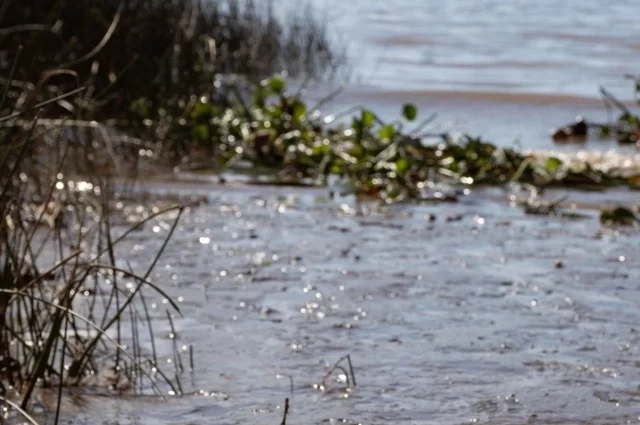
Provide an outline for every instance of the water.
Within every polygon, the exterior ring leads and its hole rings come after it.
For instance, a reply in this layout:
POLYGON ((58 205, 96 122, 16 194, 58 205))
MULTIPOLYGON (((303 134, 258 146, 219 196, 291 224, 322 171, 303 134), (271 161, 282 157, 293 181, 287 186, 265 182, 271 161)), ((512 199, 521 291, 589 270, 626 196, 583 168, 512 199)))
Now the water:
MULTIPOLYGON (((326 16, 330 33, 346 44, 353 70, 350 87, 335 107, 364 103, 388 118, 396 117, 403 101, 417 102, 426 115, 434 111, 440 113, 440 123, 449 128, 480 134, 506 145, 519 137, 527 147, 546 148, 550 146, 549 130, 570 121, 579 113, 598 121, 606 119, 599 97, 599 85, 604 86, 621 99, 633 99, 633 84, 624 75, 639 72, 640 29, 636 21, 637 3, 632 1, 574 0, 563 2, 548 0, 533 1, 455 0, 444 2, 417 0, 312 0, 313 5, 326 16)), ((616 146, 587 145, 588 149, 610 149, 616 146)), ((284 10, 292 7, 293 1, 280 2, 284 10)))
POLYGON ((628 87, 622 79, 623 75, 637 73, 640 30, 635 19, 638 4, 632 1, 574 0, 563 2, 552 0, 529 1, 459 0, 444 2, 413 0, 355 0, 348 2, 336 0, 314 0, 314 4, 326 13, 331 28, 339 32, 351 51, 355 70, 365 83, 384 90, 430 90, 544 94, 597 97, 597 85, 601 84, 622 95, 629 95, 628 87))
MULTIPOLYGON (((188 210, 151 279, 178 302, 184 317, 174 316, 178 347, 194 344, 195 374, 182 374, 183 397, 171 397, 167 405, 155 397, 97 397, 77 388, 75 401, 65 399, 64 417, 74 423, 163 424, 215 424, 280 423, 284 397, 293 398, 289 423, 308 424, 441 424, 486 423, 499 425, 529 423, 556 424, 638 423, 639 384, 637 355, 640 348, 638 275, 637 229, 608 230, 600 227, 595 210, 583 209, 584 220, 527 216, 518 208, 511 208, 500 190, 468 194, 458 204, 408 205, 381 209, 355 204, 351 198, 329 200, 326 190, 244 186, 221 188, 189 183, 145 183, 143 187, 152 192, 204 197, 209 204, 188 210), (348 353, 353 359, 358 386, 347 393, 335 382, 326 393, 313 388, 322 381, 328 366, 348 353), (556 268, 555 259, 561 259, 565 267, 556 268)), ((145 269, 168 231, 168 218, 161 217, 120 245, 116 256, 135 269, 145 269)), ((147 299, 154 315, 155 343, 163 362, 171 359, 171 328, 164 318, 167 304, 157 295, 147 299)), ((629 194, 613 192, 575 198, 587 204, 609 203, 629 194)), ((150 352, 150 343, 145 332, 139 333, 143 352, 150 352)))
MULTIPOLYGON (((196 372, 182 377, 186 394, 163 403, 156 397, 97 397, 82 388, 64 402, 65 423, 176 424, 280 424, 284 397, 293 397, 289 423, 303 424, 568 424, 639 423, 640 395, 638 374, 640 339, 638 232, 634 229, 608 230, 599 226, 596 209, 584 209, 584 220, 526 216, 519 208, 511 208, 500 191, 472 193, 458 204, 410 205, 359 211, 353 199, 329 200, 324 190, 144 182, 142 186, 153 192, 206 197, 209 204, 189 210, 151 278, 180 303, 183 316, 174 318, 179 344, 195 346, 196 372), (348 353, 352 356, 358 385, 354 391, 318 392, 313 386, 320 383, 329 365, 348 353), (446 219, 460 213, 460 221, 446 219), (559 257, 565 267, 554 266, 559 257)), ((504 145, 517 142, 525 148, 551 149, 548 130, 580 114, 600 119, 607 118, 597 97, 597 86, 603 84, 622 98, 630 99, 630 87, 622 75, 636 72, 640 35, 633 1, 533 1, 313 0, 326 13, 331 28, 348 43, 355 79, 346 92, 325 109, 329 112, 364 103, 389 119, 396 116, 403 101, 417 102, 424 116, 438 111, 438 128, 469 131, 504 145)), ((119 256, 134 268, 147 267, 165 235, 167 223, 152 222, 121 246, 119 256)), ((170 327, 163 319, 166 305, 154 297, 156 344, 164 361, 171 358, 170 327)), ((636 200, 628 191, 590 195, 571 193, 575 201, 599 205, 636 200)), ((615 144, 590 141, 585 147, 592 151, 618 149, 615 144)), ((315 86, 308 95, 317 98, 331 88, 315 86)), ((151 344, 141 333, 143 350, 149 353, 151 344)), ((289 8, 293 0, 280 0, 289 8)))

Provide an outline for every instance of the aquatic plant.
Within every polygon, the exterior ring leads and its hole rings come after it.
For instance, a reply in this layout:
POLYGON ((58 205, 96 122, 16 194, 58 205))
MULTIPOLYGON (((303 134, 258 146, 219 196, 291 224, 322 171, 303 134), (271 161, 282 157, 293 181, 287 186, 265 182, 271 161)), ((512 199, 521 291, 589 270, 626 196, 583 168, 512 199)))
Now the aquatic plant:
POLYGON ((626 225, 624 226, 637 225, 640 221, 637 215, 630 209, 622 206, 618 206, 614 208, 607 208, 602 210, 600 216, 600 223, 607 225, 626 225))
MULTIPOLYGON (((585 141, 588 136, 590 129, 595 130, 600 138, 605 139, 614 138, 620 145, 637 145, 640 141, 640 117, 603 87, 601 87, 600 91, 604 104, 608 111, 610 117, 609 122, 605 123, 592 122, 581 117, 577 117, 574 122, 566 125, 557 129, 552 130, 551 135, 554 142, 559 143, 581 142, 585 141), (617 118, 613 119, 612 113, 614 107, 620 112, 617 118)), ((640 105, 640 75, 636 76, 626 76, 633 81, 634 89, 634 96, 637 104, 640 105)))
POLYGON ((81 103, 76 99, 83 89, 72 90, 34 105, 24 105, 7 96, 12 87, 25 87, 23 96, 33 92, 27 84, 14 78, 18 67, 14 65, 3 87, 0 102, 0 405, 3 409, 0 421, 18 411, 34 424, 28 413, 34 395, 40 387, 51 387, 57 394, 54 424, 60 419, 63 386, 94 385, 107 387, 114 391, 146 391, 152 389, 166 395, 167 389, 180 394, 179 370, 167 375, 160 369, 153 336, 152 319, 146 300, 149 296, 163 297, 177 313, 177 305, 148 277, 167 244, 184 209, 180 205, 152 212, 126 230, 116 225, 119 215, 108 175, 100 172, 100 162, 105 145, 111 146, 113 141, 94 138, 92 132, 80 133, 75 131, 83 122, 81 103), (150 263, 140 270, 122 261, 120 247, 132 233, 158 217, 174 221, 165 240, 150 263), (75 108, 77 120, 54 122, 40 119, 41 109, 57 102, 67 102, 75 108), (140 336, 143 331, 149 335, 151 349, 143 347, 140 336))
POLYGON ((179 119, 166 135, 169 140, 182 140, 183 158, 193 162, 196 152, 209 167, 217 171, 247 166, 272 176, 272 181, 317 184, 326 184, 331 177, 346 181, 353 192, 377 197, 389 202, 429 197, 430 190, 438 181, 459 185, 502 185, 512 182, 531 184, 538 187, 559 186, 590 188, 622 184, 633 186, 636 178, 615 170, 605 172, 585 163, 566 163, 559 158, 527 155, 510 148, 499 147, 480 138, 467 135, 456 138, 449 134, 432 134, 425 130, 433 119, 433 115, 417 125, 418 109, 412 104, 403 105, 399 120, 384 122, 372 110, 358 107, 338 116, 322 116, 316 107, 307 105, 298 92, 289 93, 284 77, 277 76, 264 80, 254 88, 234 91, 253 93, 248 99, 239 95, 231 97, 227 106, 222 106, 205 96, 197 98, 185 105, 179 119), (351 120, 345 119, 348 113, 352 114, 351 120))

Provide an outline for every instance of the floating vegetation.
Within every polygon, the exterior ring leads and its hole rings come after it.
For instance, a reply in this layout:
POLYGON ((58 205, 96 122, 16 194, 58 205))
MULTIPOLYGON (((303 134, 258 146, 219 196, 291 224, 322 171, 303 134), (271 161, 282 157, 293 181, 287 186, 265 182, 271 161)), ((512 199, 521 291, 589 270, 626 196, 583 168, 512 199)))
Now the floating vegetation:
POLYGON ((253 168, 278 183, 326 185, 336 181, 353 193, 377 197, 387 203, 413 199, 438 199, 436 187, 442 184, 466 186, 475 185, 502 185, 513 182, 530 184, 537 187, 558 186, 587 189, 621 185, 635 186, 640 176, 617 169, 601 170, 586 162, 569 162, 555 156, 522 153, 510 148, 499 147, 478 137, 466 135, 457 138, 449 134, 433 134, 426 130, 434 116, 418 123, 418 110, 414 104, 404 104, 399 119, 387 123, 367 108, 356 108, 336 116, 322 116, 317 107, 306 105, 299 92, 289 93, 284 77, 276 76, 261 82, 249 100, 238 97, 227 107, 222 107, 206 97, 195 99, 184 107, 183 118, 167 137, 171 139, 189 140, 189 151, 203 153, 213 171, 253 168))
MULTIPOLYGON (((581 117, 577 117, 574 122, 557 129, 552 129, 551 134, 552 140, 557 143, 578 143, 583 142, 587 139, 590 128, 597 132, 598 137, 605 139, 614 138, 620 145, 637 145, 640 140, 640 117, 634 113, 622 102, 601 86, 600 91, 602 98, 610 116, 614 107, 620 112, 617 118, 605 124, 590 122, 581 117)), ((637 102, 640 106, 640 75, 636 76, 626 76, 633 81, 634 87, 634 96, 637 102)))
POLYGON ((600 216, 600 222, 605 225, 612 225, 627 226, 636 225, 640 223, 639 219, 635 212, 628 208, 620 206, 614 208, 608 209, 602 209, 600 216))
POLYGON ((578 116, 573 123, 568 124, 561 128, 552 130, 552 140, 557 143, 580 142, 584 142, 586 139, 588 131, 588 125, 582 117, 578 116))

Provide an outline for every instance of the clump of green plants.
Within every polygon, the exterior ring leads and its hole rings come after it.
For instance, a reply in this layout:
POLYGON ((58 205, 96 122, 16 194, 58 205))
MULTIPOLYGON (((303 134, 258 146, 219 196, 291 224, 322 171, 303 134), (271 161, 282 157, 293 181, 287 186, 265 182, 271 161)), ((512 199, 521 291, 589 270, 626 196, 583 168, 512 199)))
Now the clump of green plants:
MULTIPOLYGON (((600 92, 604 103, 609 113, 610 119, 608 123, 599 123, 588 121, 581 117, 577 117, 574 122, 560 128, 552 130, 552 139, 557 143, 581 142, 585 141, 589 134, 589 130, 595 131, 600 138, 605 139, 614 138, 620 145, 637 145, 640 141, 640 117, 602 86, 600 92), (618 116, 614 119, 612 117, 612 112, 615 107, 619 112, 618 116)), ((640 75, 636 76, 626 76, 633 81, 635 102, 640 105, 640 75)))
MULTIPOLYGON (((601 87, 601 92, 607 107, 610 111, 612 106, 616 107, 620 112, 616 120, 612 123, 596 125, 602 138, 614 136, 619 144, 637 144, 640 140, 640 117, 632 111, 610 93, 601 87)), ((628 76, 633 80, 634 86, 634 95, 636 99, 636 103, 640 104, 640 75, 638 76, 628 76)))
POLYGON ((330 178, 343 179, 355 193, 375 196, 389 202, 423 198, 436 181, 462 185, 500 185, 512 182, 531 184, 540 187, 559 185, 586 188, 630 183, 630 177, 614 171, 608 173, 595 169, 587 163, 569 164, 556 157, 539 157, 523 154, 513 149, 499 147, 482 139, 466 135, 456 139, 449 134, 432 134, 425 130, 434 117, 418 122, 418 109, 412 104, 403 105, 399 119, 387 123, 367 108, 357 108, 350 111, 351 119, 321 116, 316 107, 307 105, 298 92, 290 93, 284 78, 277 76, 262 81, 253 91, 250 99, 238 96, 224 108, 203 95, 187 104, 167 137, 174 140, 185 140, 185 159, 190 153, 199 152, 214 163, 214 170, 237 169, 242 166, 265 172, 273 176, 275 181, 304 182, 311 184, 326 184, 330 178))
POLYGON ((612 208, 607 208, 602 210, 600 216, 600 223, 607 225, 612 225, 625 226, 638 225, 640 222, 635 212, 630 209, 626 207, 620 206, 612 208))

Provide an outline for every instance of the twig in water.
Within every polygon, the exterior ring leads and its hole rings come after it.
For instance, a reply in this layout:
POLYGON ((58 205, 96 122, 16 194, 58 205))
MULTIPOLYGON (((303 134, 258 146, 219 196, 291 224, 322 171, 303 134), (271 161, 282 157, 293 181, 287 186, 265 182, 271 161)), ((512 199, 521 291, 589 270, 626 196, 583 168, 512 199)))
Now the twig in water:
POLYGON ((172 341, 172 345, 174 361, 174 368, 176 369, 176 373, 180 372, 181 374, 184 370, 184 369, 180 353, 177 344, 176 337, 177 339, 177 334, 175 330, 173 321, 169 310, 166 310, 167 317, 170 325, 171 333, 170 338, 172 341))
POLYGON ((190 368, 190 372, 193 373, 194 371, 194 358, 193 345, 190 344, 189 346, 189 350, 190 368))
POLYGON ((2 109, 11 85, 17 66, 19 59, 23 49, 23 45, 19 45, 17 51, 9 75, 5 87, 3 91, 2 97, 0 100, 0 109, 2 109))
POLYGON ((356 381, 355 377, 354 370, 351 360, 350 355, 346 355, 338 360, 327 372, 324 377, 322 384, 325 389, 327 388, 327 380, 334 371, 339 370, 345 375, 347 383, 347 388, 356 387, 356 381), (339 364, 346 360, 348 363, 349 373, 339 364))
POLYGON ((349 372, 350 372, 354 388, 356 385, 356 380, 352 363, 350 355, 348 355, 346 356, 348 363, 349 368, 349 372))
POLYGON ((423 130, 437 118, 437 113, 435 112, 428 117, 424 120, 412 131, 410 135, 415 137, 419 137, 423 130))
POLYGON ((623 113, 627 114, 631 114, 628 108, 603 87, 600 87, 600 92, 603 97, 620 109, 623 113))
POLYGON ((331 101, 344 91, 346 87, 346 83, 343 83, 335 90, 323 98, 311 108, 308 110, 311 112, 318 110, 321 106, 323 106, 331 101))
POLYGON ((45 25, 37 24, 25 24, 21 25, 17 25, 12 27, 0 29, 0 36, 4 37, 5 36, 17 33, 24 32, 40 32, 49 31, 53 28, 45 25))
POLYGON ((285 398, 285 400, 283 416, 281 423, 281 425, 286 425, 287 418, 289 410, 289 398, 285 398))
POLYGON ((278 374, 277 377, 278 379, 283 378, 285 377, 289 379, 290 385, 290 397, 293 398, 294 388, 294 384, 293 377, 290 375, 282 374, 278 374))

